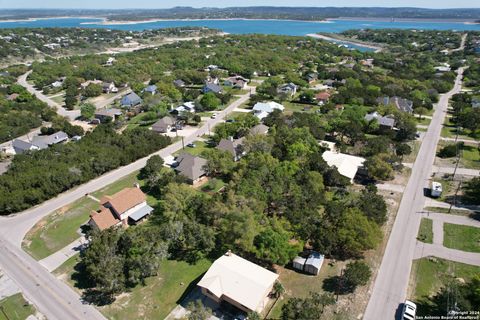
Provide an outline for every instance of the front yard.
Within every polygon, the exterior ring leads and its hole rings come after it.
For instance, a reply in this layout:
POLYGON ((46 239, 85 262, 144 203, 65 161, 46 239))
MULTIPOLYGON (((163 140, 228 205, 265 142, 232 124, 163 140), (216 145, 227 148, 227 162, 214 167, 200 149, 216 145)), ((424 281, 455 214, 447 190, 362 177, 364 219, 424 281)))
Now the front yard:
POLYGON ((444 223, 444 246, 449 248, 456 249, 464 251, 473 252, 480 252, 480 229, 472 226, 468 226, 446 223, 444 223))
MULTIPOLYGON (((194 264, 189 264, 183 261, 170 260, 166 260, 162 262, 156 277, 147 278, 145 286, 140 285, 134 288, 130 291, 117 297, 116 301, 110 305, 99 307, 97 308, 109 319, 117 320, 144 319, 164 319, 196 284, 211 265, 211 261, 204 259, 194 264)), ((79 261, 78 256, 70 259, 66 262, 54 272, 55 275, 65 281, 77 290, 81 292, 82 285, 75 268, 79 261)))
POLYGON ((433 221, 430 219, 426 218, 422 218, 418 234, 417 239, 425 243, 433 243, 433 221))
POLYGON ((25 320, 29 316, 35 314, 35 308, 24 299, 21 293, 18 293, 14 295, 1 300, 0 301, 0 308, 2 312, 0 312, 0 320, 25 320))

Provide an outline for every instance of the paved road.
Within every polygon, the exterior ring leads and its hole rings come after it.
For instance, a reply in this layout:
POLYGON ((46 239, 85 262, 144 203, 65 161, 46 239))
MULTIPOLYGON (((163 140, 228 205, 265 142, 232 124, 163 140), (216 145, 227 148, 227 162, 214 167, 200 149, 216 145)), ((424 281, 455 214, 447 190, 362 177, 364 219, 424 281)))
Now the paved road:
POLYGON ((464 69, 459 69, 454 88, 449 92, 441 96, 433 116, 431 123, 420 148, 417 158, 413 166, 411 176, 405 190, 397 215, 373 289, 369 302, 364 315, 364 320, 394 319, 395 313, 401 303, 405 301, 412 259, 414 258, 417 232, 420 224, 421 216, 418 212, 422 211, 425 201, 423 188, 427 186, 434 160, 436 148, 448 107, 448 100, 454 94, 459 92, 461 88, 461 79, 464 69))
POLYGON ((458 215, 448 214, 432 212, 424 212, 426 213, 422 213, 422 216, 443 223, 441 224, 446 223, 463 225, 476 227, 480 228, 480 221, 466 216, 462 216, 458 215))
POLYGON ((45 258, 39 261, 37 261, 49 271, 53 271, 59 267, 67 260, 73 256, 79 253, 84 245, 86 245, 87 241, 85 237, 81 236, 76 240, 71 243, 65 247, 45 258))
POLYGON ((74 120, 80 116, 80 110, 73 110, 71 111, 67 110, 57 103, 45 95, 40 91, 36 89, 33 85, 29 84, 27 81, 28 76, 33 72, 31 70, 20 76, 17 80, 19 84, 27 89, 27 91, 36 96, 39 100, 44 102, 56 110, 59 115, 70 118, 72 120, 74 120))
POLYGON ((459 250, 447 248, 442 245, 436 244, 428 244, 418 241, 416 245, 413 258, 418 259, 431 256, 453 261, 464 263, 466 264, 480 266, 480 253, 467 252, 459 250))
POLYGON ((450 54, 454 52, 463 51, 465 48, 466 41, 468 34, 469 33, 466 33, 462 35, 461 42, 460 46, 458 48, 450 50, 449 52, 450 54))
POLYGON ((452 138, 441 137, 441 140, 445 141, 454 142, 462 142, 472 144, 477 144, 480 142, 472 139, 452 138))
MULTIPOLYGON (((461 168, 457 168, 456 173, 456 175, 478 176, 480 176, 480 170, 476 169, 461 168)), ((453 174, 453 173, 455 169, 454 167, 444 167, 434 166, 432 171, 438 173, 453 174)))
MULTIPOLYGON (((0 267, 19 287, 24 294, 37 308, 40 312, 46 315, 48 319, 103 319, 100 313, 92 307, 82 303, 79 296, 70 288, 52 275, 36 261, 20 249, 22 240, 27 232, 41 219, 50 213, 82 197, 86 194, 104 187, 113 182, 143 167, 150 155, 131 164, 110 172, 76 188, 68 191, 42 204, 18 214, 0 218, 0 267)), ((185 144, 195 141, 198 137, 208 133, 216 124, 223 122, 225 117, 236 108, 249 99, 249 94, 245 94, 231 104, 214 119, 210 119, 190 136, 184 138, 185 144)), ((182 149, 182 142, 179 141, 153 154, 164 157, 182 149)), ((251 92, 255 92, 254 86, 251 92)))

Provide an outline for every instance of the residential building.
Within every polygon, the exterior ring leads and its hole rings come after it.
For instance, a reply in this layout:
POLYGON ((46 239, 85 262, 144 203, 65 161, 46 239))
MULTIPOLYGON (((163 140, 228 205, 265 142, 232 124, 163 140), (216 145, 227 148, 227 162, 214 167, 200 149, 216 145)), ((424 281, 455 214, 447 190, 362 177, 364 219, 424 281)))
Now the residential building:
POLYGON ((206 172, 204 168, 207 164, 207 160, 198 156, 194 156, 188 153, 181 153, 176 159, 176 165, 175 169, 179 175, 180 174, 186 178, 190 184, 195 184, 199 182, 206 176, 206 172))
POLYGON ((115 59, 114 57, 109 57, 106 62, 105 64, 106 66, 110 66, 114 64, 112 63, 116 60, 115 59))
POLYGON ((393 105, 399 110, 403 112, 409 113, 413 113, 413 102, 410 100, 396 96, 391 97, 385 96, 384 97, 380 97, 376 99, 378 104, 387 106, 388 105, 393 105))
POLYGON ((175 126, 175 121, 172 117, 166 116, 165 116, 152 125, 152 131, 159 133, 166 133, 171 131, 175 126))
POLYGON ((202 90, 203 93, 207 93, 212 92, 217 94, 222 92, 222 87, 217 84, 213 83, 206 83, 202 90))
POLYGON ((220 150, 229 152, 233 157, 233 160, 236 161, 240 160, 240 158, 244 156, 246 153, 243 146, 244 139, 243 137, 239 139, 233 139, 233 137, 229 137, 228 139, 222 139, 219 143, 217 147, 220 150))
POLYGON ((113 82, 106 82, 102 84, 102 88, 103 92, 108 94, 111 93, 117 93, 118 91, 118 89, 113 82))
POLYGON ((234 76, 229 78, 224 81, 224 85, 227 86, 234 88, 240 89, 244 89, 246 86, 248 81, 244 78, 240 76, 234 76))
POLYGON ((122 115, 122 111, 120 109, 114 108, 105 108, 96 110, 94 117, 94 118, 99 120, 102 123, 110 122, 111 121, 115 121, 118 117, 122 115))
POLYGON ((284 108, 284 106, 278 103, 271 101, 269 102, 259 102, 254 105, 253 110, 254 115, 261 120, 267 116, 275 110, 279 110, 283 112, 284 108))
POLYGON ((153 95, 155 95, 157 91, 157 86, 155 85, 151 85, 147 86, 144 90, 144 92, 149 93, 153 95))
POLYGON ((173 84, 177 87, 182 88, 186 86, 185 82, 183 80, 179 79, 175 80, 174 79, 173 84))
POLYGON ((252 134, 266 135, 268 133, 269 129, 269 127, 263 124, 259 124, 250 129, 249 133, 252 134))
POLYGON ((315 96, 315 98, 319 105, 323 105, 329 101, 331 94, 329 92, 325 91, 323 92, 317 93, 315 96))
POLYGON ((316 73, 309 73, 306 77, 306 81, 311 84, 311 83, 315 82, 318 78, 318 74, 316 73))
POLYGON ((15 139, 12 143, 15 154, 21 154, 27 151, 32 151, 45 149, 53 145, 68 141, 68 136, 64 131, 60 131, 50 135, 41 136, 41 135, 33 137, 31 142, 15 139))
POLYGON ((126 188, 117 193, 112 196, 104 196, 100 201, 101 205, 99 211, 93 211, 91 215, 88 223, 91 227, 103 230, 116 226, 127 226, 131 224, 136 224, 149 216, 154 209, 146 203, 146 195, 141 191, 139 187, 133 187, 131 188, 126 188))
POLYGON ((195 113, 195 103, 193 102, 186 102, 171 111, 173 113, 179 114, 183 112, 195 113))
POLYGON ((295 84, 291 83, 287 83, 279 87, 277 91, 279 95, 280 94, 284 94, 289 96, 293 96, 295 95, 297 91, 297 87, 295 84))
POLYGON ((387 116, 382 116, 377 112, 375 110, 375 112, 365 115, 364 119, 368 122, 375 120, 379 123, 380 127, 384 129, 393 129, 395 124, 395 119, 387 116))
POLYGON ((142 100, 136 93, 132 92, 127 95, 124 96, 121 101, 121 106, 123 107, 132 108, 142 103, 142 100))
POLYGON ((247 313, 254 312, 260 313, 265 307, 267 303, 267 299, 278 277, 276 273, 272 272, 241 257, 234 254, 229 251, 214 262, 202 278, 198 284, 203 294, 218 303, 226 302, 247 313))
POLYGON ((359 168, 363 167, 363 164, 365 160, 364 158, 354 156, 350 155, 327 150, 322 155, 323 160, 325 160, 330 167, 336 167, 339 173, 344 176, 350 179, 352 183, 359 168))

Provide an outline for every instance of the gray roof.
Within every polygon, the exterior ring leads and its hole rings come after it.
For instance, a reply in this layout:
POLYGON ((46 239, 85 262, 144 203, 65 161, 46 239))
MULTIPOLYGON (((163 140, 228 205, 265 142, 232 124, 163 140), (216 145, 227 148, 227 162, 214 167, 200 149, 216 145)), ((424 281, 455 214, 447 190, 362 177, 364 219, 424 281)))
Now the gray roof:
POLYGON ((146 206, 143 206, 134 212, 128 217, 136 222, 143 218, 151 213, 154 209, 148 205, 144 205, 146 206))
POLYGON ((121 105, 124 106, 130 106, 130 107, 138 105, 138 104, 142 103, 142 100, 136 93, 132 92, 131 93, 123 97, 121 101, 121 105))
POLYGON ((221 86, 218 85, 213 83, 208 83, 204 86, 203 91, 203 92, 207 93, 208 92, 220 93, 222 90, 221 86))
POLYGON ((377 103, 385 105, 394 104, 400 111, 409 113, 413 113, 413 102, 410 100, 396 96, 391 97, 386 96, 377 98, 377 103))
POLYGON ((149 93, 156 92, 157 88, 157 86, 155 85, 150 85, 146 87, 144 91, 147 92, 151 92, 149 93))
POLYGON ((100 109, 95 112, 95 116, 102 116, 109 117, 114 118, 112 117, 118 116, 122 114, 122 112, 120 109, 114 108, 103 108, 105 109, 100 109))
POLYGON ((185 86, 185 82, 183 80, 179 79, 173 81, 174 85, 178 86, 180 87, 185 86))
POLYGON ((381 116, 376 112, 372 113, 365 115, 364 119, 368 122, 369 122, 375 119, 379 124, 379 125, 388 127, 393 128, 395 123, 395 119, 389 117, 381 116))
POLYGON ((241 139, 222 139, 219 143, 217 147, 220 150, 227 151, 232 154, 232 156, 236 159, 240 157, 241 157, 244 152, 242 145, 243 143, 244 138, 239 138, 241 139))
POLYGON ((318 269, 320 269, 323 263, 324 257, 324 256, 317 252, 312 252, 305 262, 305 265, 308 265, 313 266, 318 269))
POLYGON ((176 161, 178 165, 175 169, 178 173, 193 181, 197 179, 206 174, 204 167, 207 163, 206 159, 196 156, 194 156, 188 153, 182 153, 177 157, 176 161))
POLYGON ((15 139, 14 141, 13 139, 12 145, 16 153, 23 153, 24 151, 31 150, 32 148, 36 149, 36 146, 29 142, 17 139, 15 139))
POLYGON ((252 134, 259 134, 263 135, 268 133, 269 127, 263 124, 259 124, 251 128, 249 132, 252 134))
POLYGON ((155 122, 152 126, 152 130, 156 132, 165 132, 167 131, 169 126, 173 126, 175 123, 174 119, 172 117, 166 116, 155 122))
POLYGON ((35 136, 32 140, 32 144, 37 146, 41 149, 45 149, 52 145, 60 143, 65 141, 68 140, 68 136, 65 132, 61 131, 60 131, 53 134, 46 136, 35 136))

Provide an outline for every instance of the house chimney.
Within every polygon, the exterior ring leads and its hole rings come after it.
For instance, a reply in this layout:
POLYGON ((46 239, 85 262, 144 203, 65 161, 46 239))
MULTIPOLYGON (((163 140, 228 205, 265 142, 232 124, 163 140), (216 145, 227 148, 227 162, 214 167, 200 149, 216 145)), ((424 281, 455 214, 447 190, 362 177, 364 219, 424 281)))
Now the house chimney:
POLYGON ((232 255, 232 251, 229 249, 226 253, 225 255, 227 256, 231 256, 232 255))
POLYGON ((136 188, 140 188, 140 186, 138 182, 136 182, 132 185, 136 188))

